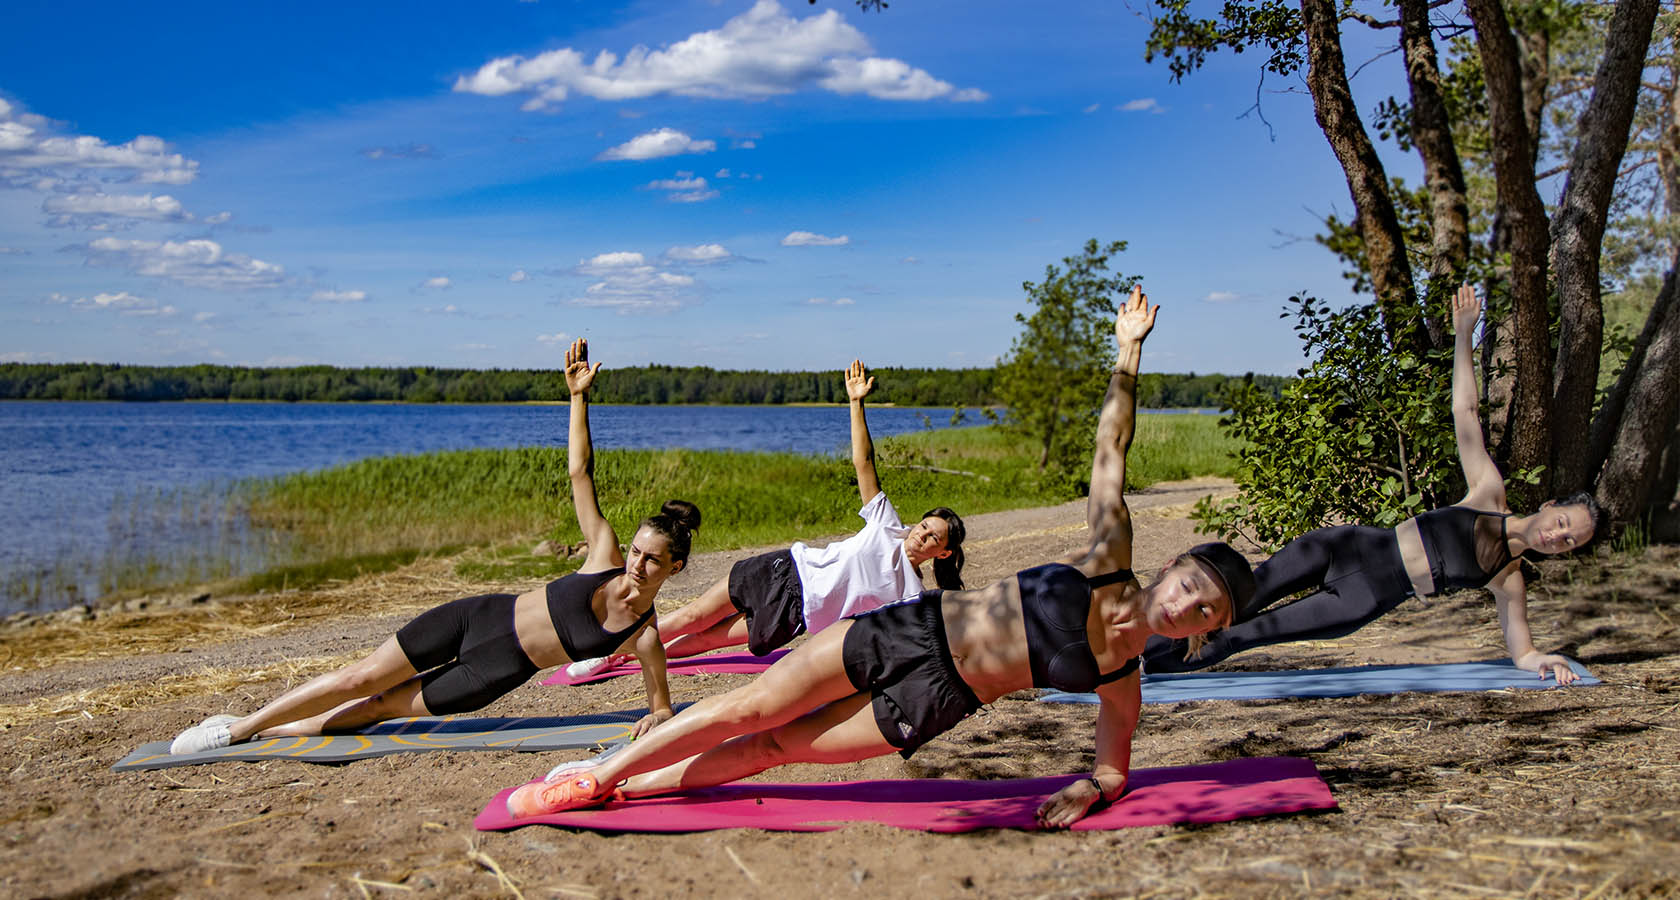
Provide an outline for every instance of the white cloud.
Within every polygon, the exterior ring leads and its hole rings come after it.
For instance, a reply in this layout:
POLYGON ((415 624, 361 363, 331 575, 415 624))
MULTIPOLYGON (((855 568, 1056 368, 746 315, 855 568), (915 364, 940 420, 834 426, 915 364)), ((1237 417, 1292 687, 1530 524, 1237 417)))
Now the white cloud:
POLYGON ((751 139, 741 139, 736 141, 732 145, 734 149, 755 149, 757 145, 755 140, 751 139))
POLYGON ((558 332, 551 334, 539 334, 536 338, 539 342, 550 345, 568 344, 571 340, 571 335, 563 332, 558 332))
POLYGON ((421 312, 428 314, 455 316, 463 314, 461 310, 454 304, 447 304, 441 307, 425 307, 421 309, 421 312))
POLYGON ((458 78, 453 90, 495 97, 522 92, 534 95, 522 107, 534 111, 565 101, 573 92, 604 101, 632 100, 668 94, 711 99, 761 99, 809 88, 845 94, 863 93, 879 99, 922 101, 943 98, 961 102, 986 99, 984 91, 958 88, 900 60, 872 57, 868 39, 832 9, 801 19, 789 14, 776 0, 761 0, 716 30, 700 32, 656 50, 638 44, 621 57, 604 49, 588 60, 576 48, 561 48, 529 58, 516 55, 492 59, 472 75, 458 78))
POLYGON ((219 289, 272 288, 284 282, 284 271, 281 266, 236 253, 226 252, 217 242, 206 239, 158 242, 104 237, 96 239, 83 247, 88 264, 121 267, 138 274, 168 279, 190 286, 219 289))
POLYGON ((0 363, 14 363, 49 362, 53 360, 53 354, 48 352, 34 351, 12 351, 10 352, 0 352, 0 363))
POLYGON ((223 224, 231 220, 233 216, 232 212, 224 211, 204 217, 203 222, 210 225, 216 225, 223 224))
POLYGON ((159 304, 156 300, 140 297, 124 291, 113 293, 102 292, 90 297, 73 298, 60 294, 51 294, 49 302, 68 305, 76 309, 110 311, 129 316, 171 316, 178 313, 174 306, 159 304))
POLYGON ((452 282, 450 278, 446 276, 436 276, 425 279, 419 286, 421 289, 436 290, 444 290, 448 289, 452 286, 452 282))
POLYGON ((801 246, 843 246, 849 244, 850 240, 849 236, 843 235, 831 237, 807 231, 792 231, 781 240, 781 245, 790 247, 801 246))
POLYGON ((669 128, 661 128, 637 136, 624 144, 602 151, 596 158, 600 160, 646 160, 688 153, 701 153, 710 152, 716 148, 715 142, 710 140, 695 140, 683 132, 669 128))
POLYGON ((900 259, 899 262, 903 264, 917 265, 923 261, 919 258, 914 256, 907 256, 900 259))
POLYGON ((673 193, 666 198, 672 202, 685 203, 694 203, 714 199, 721 195, 719 191, 712 189, 673 193))
POLYGON ((1241 295, 1235 292, 1221 291, 1212 291, 1204 299, 1205 302, 1222 303, 1233 301, 1239 299, 1241 295))
POLYGON ((1117 107, 1120 111, 1131 112, 1149 112, 1153 114, 1160 114, 1165 112, 1164 108, 1160 106, 1154 98, 1141 98, 1129 101, 1117 107))
POLYGON ((677 191, 703 189, 709 185, 704 177, 693 177, 655 180, 647 185, 647 189, 677 191))
POLYGON ((516 270, 508 276, 508 281, 514 283, 521 283, 529 280, 530 276, 524 269, 516 270))
POLYGON ((1089 114, 1095 112, 1100 109, 1101 105, 1100 103, 1092 103, 1083 108, 1082 112, 1089 114))
POLYGON ((141 135, 124 144, 110 145, 98 137, 59 133, 49 119, 23 111, 11 104, 0 100, 0 184, 42 190, 61 188, 66 181, 92 183, 94 179, 177 185, 189 183, 195 179, 199 163, 169 151, 160 137, 141 135))
MULTIPOLYGON (((577 274, 600 279, 587 286, 582 296, 563 301, 576 306, 611 308, 623 314, 635 312, 670 312, 691 302, 689 290, 697 283, 692 276, 663 270, 647 262, 642 253, 629 251, 602 253, 582 262, 573 270, 577 274)), ((672 248, 673 251, 696 251, 703 254, 712 252, 698 248, 672 248)), ((677 261, 694 261, 671 256, 667 257, 677 261)))
POLYGON ((697 263, 708 263, 717 262, 733 258, 733 254, 720 244, 713 243, 693 246, 674 246, 668 249, 664 255, 666 259, 678 262, 697 263))
POLYGON ((217 314, 213 312, 203 311, 194 314, 193 319, 194 323, 201 323, 208 322, 216 318, 217 314))
POLYGON ((166 222, 191 220, 178 200, 168 195, 113 195, 95 191, 79 193, 50 195, 43 202, 42 210, 49 215, 48 225, 54 227, 75 227, 91 230, 108 230, 133 224, 121 220, 140 220, 166 222))
POLYGON ((21 248, 5 247, 0 247, 0 256, 7 255, 29 255, 30 251, 21 248))
POLYGON ((850 306, 855 304, 854 299, 847 297, 843 297, 831 299, 820 297, 807 298, 806 304, 811 305, 819 305, 850 306))
POLYGON ((834 305, 839 306, 847 306, 854 305, 855 301, 851 298, 847 297, 842 297, 834 299, 834 305))
POLYGON ((320 290, 313 293, 310 297, 311 301, 333 303, 353 303, 365 301, 368 296, 365 291, 357 290, 338 291, 334 290, 320 290))
POLYGON ((729 168, 722 168, 717 171, 714 176, 719 179, 726 179, 732 176, 729 168))
POLYGON ((429 159, 436 158, 436 154, 429 144, 410 143, 405 145, 372 147, 361 150, 360 154, 369 159, 377 160, 390 159, 429 159))
POLYGON ((590 275, 600 275, 613 271, 626 270, 645 266, 646 262, 642 253, 631 251, 620 251, 599 254, 581 262, 575 271, 579 274, 590 275))

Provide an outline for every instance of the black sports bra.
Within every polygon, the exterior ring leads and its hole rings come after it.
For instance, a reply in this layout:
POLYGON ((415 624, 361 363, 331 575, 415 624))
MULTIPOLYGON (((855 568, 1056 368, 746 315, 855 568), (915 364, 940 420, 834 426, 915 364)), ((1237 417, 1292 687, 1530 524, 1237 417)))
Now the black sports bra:
POLYGON ((607 581, 624 573, 625 569, 621 567, 596 573, 574 573, 548 583, 546 587, 546 597, 551 620, 561 644, 570 659, 580 661, 610 654, 652 617, 655 608, 651 605, 630 627, 614 632, 605 630, 593 611, 592 600, 594 593, 607 581))
POLYGON ((1089 646, 1086 627, 1092 588, 1131 580, 1135 575, 1128 569, 1088 578, 1075 567, 1059 563, 1052 563, 1021 571, 1017 575, 1034 687, 1047 687, 1070 692, 1090 692, 1097 686, 1127 676, 1139 666, 1135 658, 1113 672, 1100 674, 1097 662, 1089 646))
POLYGON ((1484 512, 1461 506, 1449 506, 1425 512, 1416 519, 1436 593, 1451 588, 1482 588, 1511 562, 1507 531, 1508 513, 1484 512))

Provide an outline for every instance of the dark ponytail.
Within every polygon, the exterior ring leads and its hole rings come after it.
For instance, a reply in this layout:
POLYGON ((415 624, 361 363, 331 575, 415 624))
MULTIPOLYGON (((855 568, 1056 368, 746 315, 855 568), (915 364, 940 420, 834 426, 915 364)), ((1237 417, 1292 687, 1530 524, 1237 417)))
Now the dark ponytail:
POLYGON ((672 561, 683 561, 689 557, 693 532, 699 529, 701 522, 701 514, 697 506, 686 501, 673 499, 665 501, 659 513, 644 520, 640 525, 666 537, 669 542, 672 561))
POLYGON ((942 590, 961 590, 963 586, 961 574, 965 561, 964 553, 961 545, 966 535, 966 528, 960 516, 947 507, 937 507, 926 512, 921 518, 936 517, 944 519, 949 527, 949 533, 946 541, 947 557, 932 559, 932 565, 935 582, 942 590))

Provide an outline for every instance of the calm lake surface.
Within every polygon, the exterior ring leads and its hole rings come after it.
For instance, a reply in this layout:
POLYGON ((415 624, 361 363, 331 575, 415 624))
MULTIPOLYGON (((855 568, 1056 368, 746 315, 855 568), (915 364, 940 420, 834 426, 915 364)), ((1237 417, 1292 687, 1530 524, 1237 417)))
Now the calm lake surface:
MULTIPOLYGON (((324 468, 368 457, 452 449, 564 445, 569 411, 565 405, 373 405, 367 404, 0 402, 0 528, 0 616, 22 609, 49 609, 97 599, 116 570, 127 580, 247 573, 263 566, 265 545, 225 510, 226 487, 236 480, 324 468), (196 573, 184 560, 201 558, 193 549, 208 546, 222 547, 226 571, 196 573)), ((594 406, 590 410, 595 447, 763 450, 818 454, 843 452, 849 440, 849 419, 844 407, 594 406)), ((949 424, 953 410, 870 407, 869 423, 876 438, 949 424)))

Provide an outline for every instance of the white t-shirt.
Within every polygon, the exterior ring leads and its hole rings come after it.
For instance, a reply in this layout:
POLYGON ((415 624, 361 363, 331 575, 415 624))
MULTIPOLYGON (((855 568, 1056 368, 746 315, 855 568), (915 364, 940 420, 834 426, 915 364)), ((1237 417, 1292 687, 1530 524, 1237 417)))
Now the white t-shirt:
POLYGON ((884 491, 878 493, 858 512, 867 525, 849 538, 816 549, 799 542, 792 544, 791 554, 803 587, 803 612, 808 634, 818 632, 840 619, 919 595, 923 589, 920 576, 903 551, 902 540, 908 532, 884 491))

